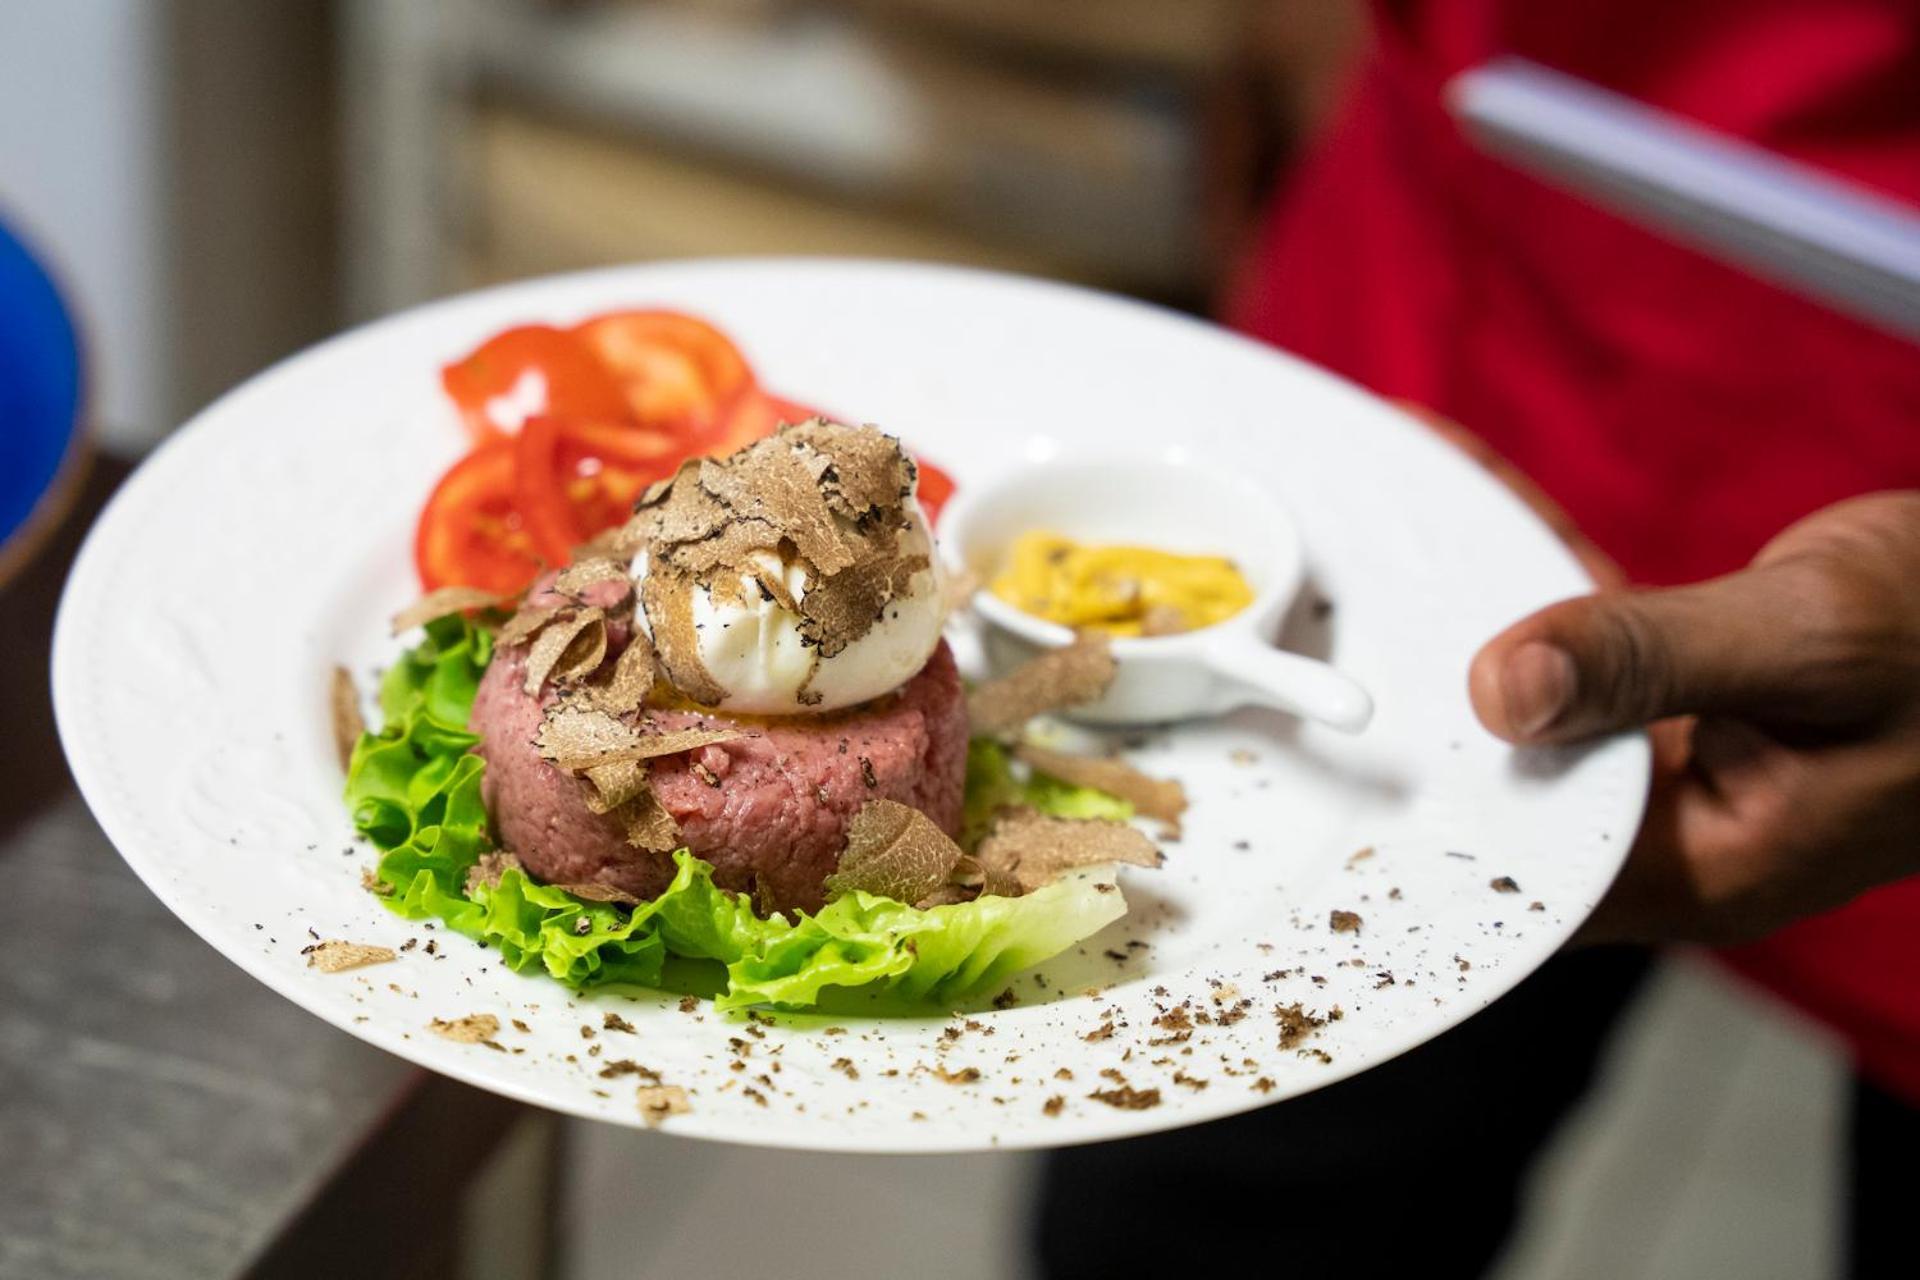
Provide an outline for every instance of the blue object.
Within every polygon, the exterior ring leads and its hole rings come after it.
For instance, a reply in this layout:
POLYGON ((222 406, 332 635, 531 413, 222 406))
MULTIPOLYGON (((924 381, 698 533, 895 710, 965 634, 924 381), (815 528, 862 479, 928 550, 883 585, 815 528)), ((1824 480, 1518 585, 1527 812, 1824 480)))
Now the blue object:
POLYGON ((81 375, 78 342, 72 320, 49 276, 4 224, 0 222, 0 565, 5 565, 19 549, 15 543, 53 489, 68 455, 75 450, 80 432, 81 375))

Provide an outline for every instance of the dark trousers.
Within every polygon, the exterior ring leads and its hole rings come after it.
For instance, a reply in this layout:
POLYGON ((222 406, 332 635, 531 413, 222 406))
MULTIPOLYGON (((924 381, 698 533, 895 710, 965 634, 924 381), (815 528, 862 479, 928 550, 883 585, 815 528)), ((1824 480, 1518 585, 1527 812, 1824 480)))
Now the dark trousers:
MULTIPOLYGON (((1521 1188, 1534 1159, 1589 1088, 1603 1044, 1649 972, 1649 956, 1629 949, 1595 949, 1557 958, 1492 1007, 1419 1050, 1324 1090, 1236 1118, 1171 1133, 1057 1152, 1048 1161, 1036 1225, 1036 1251, 1046 1276, 1185 1275, 1232 1260, 1249 1259, 1253 1273, 1470 1280, 1483 1274, 1502 1249, 1518 1213, 1521 1188)), ((1860 1083, 1854 1108, 1850 1275, 1919 1275, 1909 1222, 1920 1152, 1920 1110, 1860 1083)))

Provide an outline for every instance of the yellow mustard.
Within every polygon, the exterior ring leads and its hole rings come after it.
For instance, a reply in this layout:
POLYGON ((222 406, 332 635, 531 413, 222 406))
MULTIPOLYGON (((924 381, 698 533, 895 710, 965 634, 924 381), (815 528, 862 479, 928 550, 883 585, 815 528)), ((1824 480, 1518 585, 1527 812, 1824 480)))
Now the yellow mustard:
POLYGON ((1096 629, 1118 636, 1170 634, 1208 626, 1235 615, 1251 603, 1254 592, 1233 562, 1220 556, 1186 555, 1139 546, 1081 544, 1054 532, 1030 531, 1016 539, 1006 566, 990 585, 994 594, 1028 614, 1078 629, 1096 629))

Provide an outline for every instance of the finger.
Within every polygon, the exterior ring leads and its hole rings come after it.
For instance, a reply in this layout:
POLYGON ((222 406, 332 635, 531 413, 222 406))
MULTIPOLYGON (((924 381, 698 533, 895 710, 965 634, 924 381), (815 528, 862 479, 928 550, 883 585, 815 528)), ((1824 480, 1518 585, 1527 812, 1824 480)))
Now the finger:
POLYGON ((1577 946, 1613 943, 1730 942, 1754 936, 1774 921, 1752 891, 1755 882, 1767 879, 1773 862, 1764 851, 1778 814, 1768 812, 1780 789, 1769 780, 1748 775, 1769 769, 1768 758, 1779 751, 1755 730, 1733 721, 1672 722, 1657 725, 1655 771, 1641 828, 1615 881, 1568 945, 1577 946), (1703 757, 1711 757, 1721 769, 1708 768, 1703 757))
POLYGON ((1724 947, 1754 940, 1794 920, 1835 908, 1876 885, 1905 878, 1920 869, 1920 772, 1909 755, 1875 744, 1847 745, 1806 752, 1784 746, 1748 724, 1726 719, 1702 719, 1691 735, 1691 754, 1683 769, 1658 769, 1643 826, 1615 883, 1575 936, 1574 943, 1695 941, 1724 947))
POLYGON ((1696 784, 1686 776, 1684 764, 1656 764, 1648 805, 1633 845, 1616 878, 1567 945, 1571 947, 1628 943, 1643 944, 1669 940, 1688 931, 1683 926, 1705 908, 1691 879, 1681 838, 1682 810, 1698 799, 1689 793, 1696 784))
POLYGON ((1764 723, 1825 722, 1841 710, 1831 700, 1837 682, 1821 675, 1845 671, 1846 636, 1821 613, 1821 594, 1798 565, 1786 564, 1745 571, 1693 587, 1647 592, 1610 592, 1563 602, 1526 618, 1484 646, 1470 668, 1469 689, 1476 714, 1493 733, 1514 742, 1564 742, 1683 714, 1718 713, 1748 716, 1764 723))

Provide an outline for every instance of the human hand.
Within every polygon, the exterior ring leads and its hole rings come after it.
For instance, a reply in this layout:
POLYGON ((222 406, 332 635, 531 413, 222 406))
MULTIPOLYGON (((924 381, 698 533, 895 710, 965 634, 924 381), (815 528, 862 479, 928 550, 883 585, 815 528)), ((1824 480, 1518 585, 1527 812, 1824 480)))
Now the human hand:
POLYGON ((1920 871, 1920 491, 1854 498, 1808 517, 1769 543, 1747 570, 1695 586, 1657 591, 1614 590, 1554 605, 1521 621, 1487 644, 1472 663, 1469 685, 1475 711, 1490 730, 1515 744, 1563 743, 1650 723, 1656 742, 1655 780, 1646 822, 1617 883, 1581 935, 1587 940, 1742 941, 1845 902, 1870 887, 1920 871))

